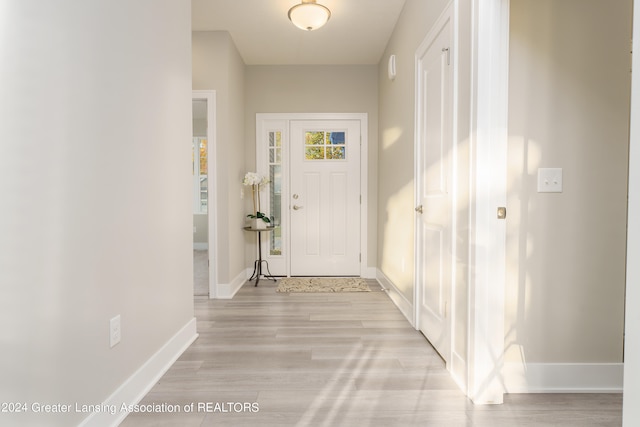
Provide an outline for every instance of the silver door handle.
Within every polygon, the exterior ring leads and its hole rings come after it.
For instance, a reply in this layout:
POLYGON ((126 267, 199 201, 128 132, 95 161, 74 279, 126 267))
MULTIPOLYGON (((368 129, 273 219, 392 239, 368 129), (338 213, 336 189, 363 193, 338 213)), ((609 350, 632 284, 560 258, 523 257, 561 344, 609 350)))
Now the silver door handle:
POLYGON ((423 205, 420 205, 415 208, 415 211, 421 214, 423 213, 423 205))
POLYGON ((295 210, 299 210, 303 208, 303 206, 293 205, 293 209, 295 210))

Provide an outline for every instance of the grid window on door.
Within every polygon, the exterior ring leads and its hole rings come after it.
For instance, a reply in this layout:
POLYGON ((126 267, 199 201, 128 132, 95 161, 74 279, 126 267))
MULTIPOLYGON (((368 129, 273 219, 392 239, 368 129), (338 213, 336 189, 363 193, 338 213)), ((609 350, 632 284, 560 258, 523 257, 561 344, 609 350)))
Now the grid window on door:
POLYGON ((343 131, 339 132, 321 131, 307 131, 305 134, 305 160, 346 160, 346 133, 343 131))
POLYGON ((269 210, 273 223, 274 228, 270 234, 269 254, 272 256, 282 255, 282 235, 281 222, 282 212, 281 208, 282 192, 282 133, 279 131, 269 132, 269 205, 269 210))

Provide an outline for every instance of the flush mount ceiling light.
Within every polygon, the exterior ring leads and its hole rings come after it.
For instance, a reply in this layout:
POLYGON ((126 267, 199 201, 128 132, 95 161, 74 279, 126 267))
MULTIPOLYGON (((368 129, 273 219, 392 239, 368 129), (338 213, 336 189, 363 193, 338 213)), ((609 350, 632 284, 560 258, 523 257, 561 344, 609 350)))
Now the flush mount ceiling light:
POLYGON ((294 6, 288 11, 288 16, 292 23, 299 28, 307 31, 311 31, 319 28, 326 24, 331 15, 330 10, 324 6, 316 3, 316 0, 302 0, 302 3, 294 6))

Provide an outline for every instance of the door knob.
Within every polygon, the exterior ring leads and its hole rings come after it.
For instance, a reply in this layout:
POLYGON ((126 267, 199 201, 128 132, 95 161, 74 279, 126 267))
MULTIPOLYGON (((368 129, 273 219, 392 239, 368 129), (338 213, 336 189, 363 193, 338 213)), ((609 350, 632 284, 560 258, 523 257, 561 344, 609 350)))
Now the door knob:
POLYGON ((415 211, 421 214, 423 213, 423 205, 420 205, 415 208, 415 211))
POLYGON ((303 206, 295 205, 293 205, 293 209, 295 210, 299 210, 303 208, 303 206))

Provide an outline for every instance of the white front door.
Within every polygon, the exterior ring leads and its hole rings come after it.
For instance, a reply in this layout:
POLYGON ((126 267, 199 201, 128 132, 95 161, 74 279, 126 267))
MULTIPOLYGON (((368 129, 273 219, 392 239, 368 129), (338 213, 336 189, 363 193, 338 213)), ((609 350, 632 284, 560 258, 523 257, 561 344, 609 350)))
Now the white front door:
POLYGON ((417 283, 418 327, 447 362, 449 358, 451 341, 450 322, 450 302, 452 271, 452 157, 452 81, 450 59, 451 22, 447 20, 428 37, 417 53, 417 111, 416 166, 417 232, 417 283))
POLYGON ((290 272, 292 276, 360 276, 360 120, 293 120, 290 125, 290 186, 289 195, 290 223, 290 272))

